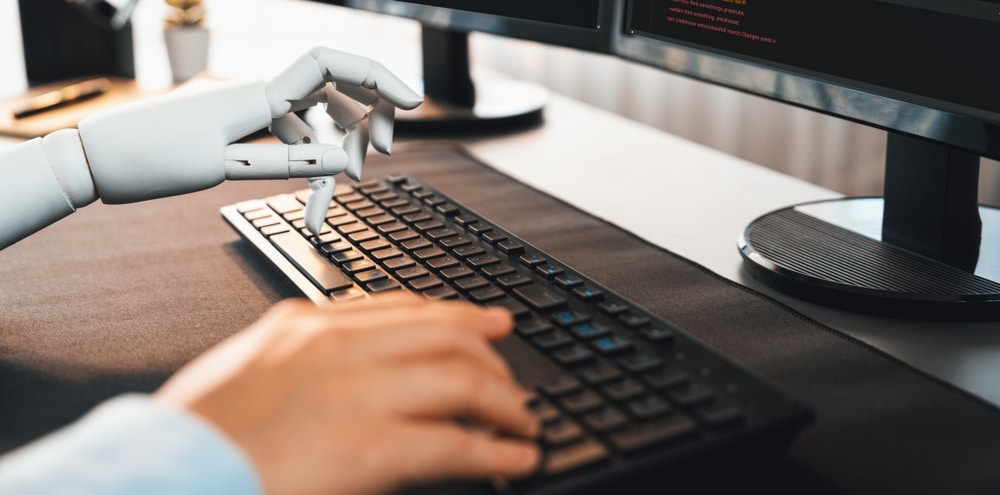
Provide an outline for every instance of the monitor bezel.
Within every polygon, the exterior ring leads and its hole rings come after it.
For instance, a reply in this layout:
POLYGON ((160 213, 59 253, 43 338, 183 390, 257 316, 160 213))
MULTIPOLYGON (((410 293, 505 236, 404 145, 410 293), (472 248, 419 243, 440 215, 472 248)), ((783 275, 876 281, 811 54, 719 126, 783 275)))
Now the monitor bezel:
POLYGON ((457 10, 441 7, 426 6, 392 0, 319 0, 351 8, 371 11, 415 20, 428 27, 467 33, 477 32, 606 54, 611 54, 612 38, 620 24, 614 22, 617 4, 616 0, 599 0, 598 24, 592 28, 586 28, 457 10))

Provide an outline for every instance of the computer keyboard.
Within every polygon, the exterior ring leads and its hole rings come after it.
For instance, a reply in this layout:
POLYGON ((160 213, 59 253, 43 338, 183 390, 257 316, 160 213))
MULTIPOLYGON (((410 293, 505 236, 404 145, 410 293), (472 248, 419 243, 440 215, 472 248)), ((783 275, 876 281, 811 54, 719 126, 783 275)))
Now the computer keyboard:
POLYGON ((545 457, 537 475, 502 488, 524 494, 567 493, 642 474, 660 473, 673 467, 741 455, 754 457, 781 450, 813 417, 808 405, 674 326, 409 175, 349 185, 339 184, 320 236, 313 236, 304 226, 304 205, 309 190, 237 203, 220 209, 225 220, 304 294, 315 301, 352 299, 390 290, 409 290, 433 299, 460 299, 509 309, 517 319, 514 335, 496 345, 521 383, 537 393, 531 405, 544 421, 539 441, 545 457))

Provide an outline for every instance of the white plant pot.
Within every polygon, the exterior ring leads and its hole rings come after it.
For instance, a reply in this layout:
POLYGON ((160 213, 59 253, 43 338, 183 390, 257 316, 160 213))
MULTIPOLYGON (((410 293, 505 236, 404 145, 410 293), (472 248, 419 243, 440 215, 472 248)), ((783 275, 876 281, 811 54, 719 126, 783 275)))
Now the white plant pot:
POLYGON ((187 80, 207 69, 208 56, 209 30, 200 26, 177 26, 165 28, 164 35, 170 65, 174 82, 179 83, 187 80))

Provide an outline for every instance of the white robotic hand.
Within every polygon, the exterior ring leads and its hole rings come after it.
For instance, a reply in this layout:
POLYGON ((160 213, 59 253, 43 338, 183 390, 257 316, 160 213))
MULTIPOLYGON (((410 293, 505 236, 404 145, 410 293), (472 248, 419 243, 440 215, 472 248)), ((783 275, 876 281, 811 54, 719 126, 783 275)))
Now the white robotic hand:
POLYGON ((315 233, 321 227, 333 190, 333 175, 345 170, 349 176, 359 180, 369 142, 380 152, 390 152, 395 108, 413 109, 423 100, 381 64, 364 57, 321 47, 310 50, 270 82, 223 84, 208 90, 179 92, 98 113, 81 121, 77 130, 63 130, 0 152, 0 249, 98 199, 110 204, 126 203, 192 192, 212 187, 227 179, 268 179, 309 178, 314 195, 307 203, 307 226, 315 233), (348 132, 341 145, 316 143, 312 129, 295 113, 323 101, 333 121, 348 132), (235 143, 242 138, 267 126, 284 144, 253 144, 235 143))
MULTIPOLYGON (((313 131, 296 113, 319 103, 325 103, 327 114, 347 133, 342 144, 346 159, 346 165, 335 173, 345 169, 348 176, 359 181, 370 142, 378 152, 390 154, 393 134, 395 108, 413 109, 423 100, 382 65, 363 57, 325 48, 315 48, 302 57, 266 86, 273 118, 271 132, 286 144, 309 144, 317 141, 313 131)), ((332 174, 309 179, 312 192, 307 202, 305 218, 307 228, 317 236, 335 188, 335 178, 332 174)))

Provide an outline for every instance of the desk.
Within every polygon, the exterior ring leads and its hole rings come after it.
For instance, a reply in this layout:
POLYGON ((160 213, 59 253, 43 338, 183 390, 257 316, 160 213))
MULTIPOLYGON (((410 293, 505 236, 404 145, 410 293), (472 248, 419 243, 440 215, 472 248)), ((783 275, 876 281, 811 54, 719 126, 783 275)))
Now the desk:
MULTIPOLYGON (((793 300, 758 285, 744 274, 734 241, 745 225, 759 214, 794 203, 838 196, 834 193, 553 94, 543 126, 523 133, 462 140, 472 153, 500 171, 592 215, 619 226, 652 243, 687 258, 731 280, 750 286, 841 332, 869 344, 911 366, 996 404, 1000 402, 1000 341, 995 324, 947 325, 863 317, 793 300), (638 221, 634 214, 638 205, 651 206, 661 213, 656 222, 638 221), (628 184, 629 198, 605 194, 606 184, 628 184)), ((339 10, 336 19, 306 15, 312 24, 320 17, 332 24, 321 36, 303 36, 310 30, 289 31, 280 51, 257 37, 260 19, 270 19, 274 26, 289 28, 296 24, 275 22, 283 18, 303 19, 301 9, 292 16, 276 4, 296 9, 328 8, 294 2, 242 1, 242 8, 220 0, 212 4, 219 39, 232 40, 226 44, 217 44, 212 58, 221 75, 232 76, 242 68, 261 78, 280 68, 310 46, 320 43, 374 56, 401 74, 413 68, 416 53, 404 49, 417 33, 412 25, 364 14, 339 10), (365 43, 366 30, 376 31, 388 41, 377 46, 365 43), (255 16, 239 15, 254 10, 255 16)), ((186 322, 193 328, 216 312, 241 315, 227 327, 210 332, 191 332, 192 340, 158 362, 149 363, 150 376, 132 378, 136 388, 148 388, 214 338, 239 329, 278 298, 291 295, 274 277, 236 261, 225 270, 202 266, 163 245, 156 249, 178 263, 180 279, 164 282, 203 288, 207 292, 174 299, 165 307, 141 294, 126 292, 109 276, 106 294, 58 293, 100 301, 132 301, 142 309, 116 315, 134 324, 169 312, 178 323, 186 322), (257 292, 217 301, 209 291, 232 283, 257 287, 257 292), (178 318, 176 312, 191 311, 190 317, 178 318)), ((163 283, 143 278, 142 253, 143 243, 122 237, 119 245, 64 238, 63 233, 88 221, 90 209, 116 208, 126 220, 133 210, 161 209, 167 230, 182 231, 193 210, 175 208, 180 202, 167 200, 125 207, 92 206, 38 235, 42 240, 65 243, 75 249, 104 249, 117 245, 118 250, 105 252, 103 262, 110 266, 128 262, 139 281, 133 287, 163 283)), ((227 184, 215 190, 198 193, 189 200, 216 214, 210 205, 219 206, 269 190, 286 190, 293 185, 227 184)), ((32 332, 71 323, 18 311, 30 323, 0 347, 23 344, 32 332)), ((242 250, 221 220, 202 233, 206 243, 216 242, 227 250, 242 250)), ((48 287, 38 287, 25 280, 6 284, 5 291, 38 291, 35 296, 17 300, 41 305, 58 303, 45 297, 48 287)), ((15 249, 0 254, 0 263, 17 263, 30 253, 15 249)), ((112 346, 123 357, 123 366, 137 357, 112 346)), ((67 312, 82 301, 59 301, 67 312)), ((46 350, 39 349, 37 363, 46 364, 46 350)), ((70 373, 74 363, 65 363, 59 369, 70 373)), ((162 286, 160 294, 178 294, 162 286)), ((120 330, 127 333, 133 326, 128 322, 120 330)), ((149 40, 136 46, 154 47, 149 40)), ((901 420, 912 411, 899 411, 901 420)))

